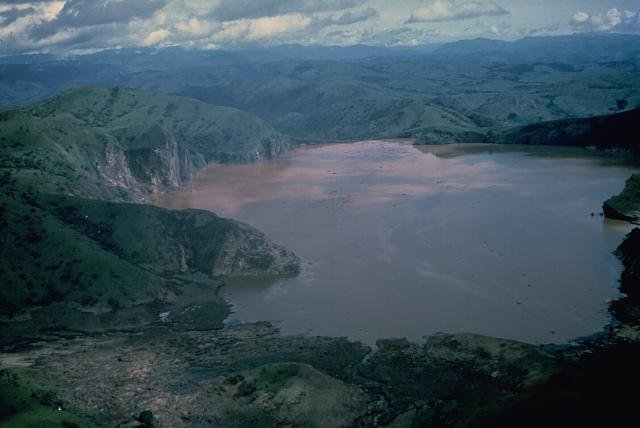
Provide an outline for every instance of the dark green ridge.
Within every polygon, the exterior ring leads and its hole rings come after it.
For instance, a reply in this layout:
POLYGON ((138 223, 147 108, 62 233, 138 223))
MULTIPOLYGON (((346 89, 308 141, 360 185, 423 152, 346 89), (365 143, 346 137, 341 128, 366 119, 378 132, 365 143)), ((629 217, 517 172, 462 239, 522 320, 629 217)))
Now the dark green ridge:
POLYGON ((31 106, 0 112, 0 227, 3 237, 0 243, 0 324, 3 340, 27 332, 37 333, 46 330, 69 330, 91 332, 136 328, 158 322, 158 313, 183 310, 201 301, 210 315, 202 328, 220 328, 230 310, 216 294, 220 276, 291 275, 298 271, 298 258, 251 227, 205 211, 173 211, 142 204, 120 203, 124 201, 143 202, 156 193, 178 187, 208 161, 245 161, 274 156, 288 148, 286 140, 255 116, 230 108, 212 106, 186 98, 99 87, 76 88, 31 106))

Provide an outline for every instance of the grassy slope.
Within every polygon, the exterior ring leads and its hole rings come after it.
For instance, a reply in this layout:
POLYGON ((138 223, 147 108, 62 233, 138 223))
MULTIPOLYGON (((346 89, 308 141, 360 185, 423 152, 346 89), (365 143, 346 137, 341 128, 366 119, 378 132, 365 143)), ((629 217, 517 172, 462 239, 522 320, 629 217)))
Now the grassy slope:
POLYGON ((282 248, 270 243, 262 234, 244 225, 201 211, 170 211, 146 205, 114 203, 76 198, 31 194, 18 187, 4 186, 0 195, 0 226, 4 238, 0 245, 0 280, 4 285, 0 291, 1 314, 5 320, 22 321, 12 324, 12 328, 35 332, 41 329, 65 329, 91 331, 118 328, 132 328, 158 321, 158 313, 190 305, 206 290, 204 301, 218 304, 221 308, 211 310, 212 323, 218 327, 228 313, 226 307, 214 294, 219 283, 209 277, 218 275, 291 274, 297 272, 296 258, 282 248))
POLYGON ((592 146, 604 149, 617 148, 625 149, 638 153, 640 149, 640 145, 637 140, 637 136, 640 130, 640 108, 624 112, 602 116, 537 123, 509 130, 495 131, 489 134, 489 138, 495 142, 507 144, 552 145, 577 146, 586 147, 592 146))
POLYGON ((147 192, 177 186, 208 161, 246 161, 277 155, 288 148, 288 142, 265 123, 253 115, 230 108, 210 106, 201 102, 180 97, 151 94, 139 91, 112 89, 97 87, 84 87, 73 89, 27 108, 0 111, 0 168, 12 171, 19 176, 21 182, 48 193, 95 197, 112 200, 143 199, 147 192))
POLYGON ((253 116, 233 109, 212 107, 196 101, 175 97, 101 88, 77 88, 28 108, 0 111, 0 224, 3 236, 0 246, 0 295, 3 332, 34 334, 43 329, 98 331, 114 328, 131 328, 158 321, 158 312, 188 307, 199 300, 207 306, 210 315, 203 325, 220 326, 229 309, 214 295, 219 283, 210 277, 221 275, 273 275, 290 274, 297 272, 297 258, 250 227, 200 211, 171 211, 144 205, 116 203, 125 200, 141 200, 150 192, 177 185, 184 174, 207 159, 237 159, 256 150, 264 151, 266 140, 279 137, 266 124, 253 116))
POLYGON ((634 174, 627 182, 625 187, 622 193, 609 199, 603 205, 604 213, 607 217, 612 218, 630 221, 636 221, 640 219, 640 174, 634 174))
POLYGON ((460 140, 468 141, 463 136, 475 134, 482 141, 481 128, 469 118, 452 109, 437 105, 427 100, 399 99, 361 98, 355 100, 338 104, 309 114, 305 116, 289 115, 282 118, 276 126, 288 133, 321 139, 352 139, 412 137, 423 143, 442 143, 460 140))
MULTIPOLYGON (((69 120, 90 127, 96 127, 119 132, 131 137, 135 132, 122 131, 127 129, 136 130, 142 125, 158 124, 168 131, 176 140, 193 152, 201 154, 206 161, 235 161, 250 158, 255 151, 263 152, 269 144, 282 138, 265 122, 253 115, 233 108, 214 106, 187 98, 126 89, 99 87, 79 87, 62 93, 35 105, 29 110, 31 114, 40 118, 69 120)), ((124 138, 123 143, 135 142, 138 146, 140 141, 124 138)))
MULTIPOLYGON (((345 133, 348 140, 367 133, 370 122, 351 121, 348 127, 335 129, 329 120, 325 129, 315 125, 317 118, 331 116, 332 112, 351 106, 357 111, 373 101, 381 105, 393 106, 398 99, 421 103, 427 100, 435 110, 445 105, 468 117, 482 117, 499 124, 518 125, 566 118, 605 114, 640 104, 639 77, 635 65, 622 63, 546 62, 538 59, 514 61, 509 54, 500 57, 445 60, 434 58, 409 58, 395 59, 383 58, 353 62, 309 61, 286 61, 263 65, 236 65, 207 70, 194 66, 188 70, 198 75, 198 86, 173 72, 146 72, 139 75, 126 75, 122 78, 125 85, 182 94, 215 104, 230 105, 252 112, 272 123, 279 131, 307 137, 309 133, 334 138, 338 130, 345 133)), ((396 107, 389 109, 389 121, 396 112, 396 107)), ((438 126, 440 122, 430 122, 427 126, 438 126)))
POLYGON ((88 129, 69 121, 57 120, 43 120, 21 111, 5 111, 0 114, 0 169, 7 171, 11 171, 21 184, 35 188, 42 192, 72 195, 97 195, 109 199, 117 199, 125 195, 119 190, 109 185, 102 178, 96 165, 106 165, 106 146, 113 138, 100 130, 88 129))
POLYGON ((59 399, 53 390, 39 388, 27 380, 3 371, 0 375, 0 423, 3 428, 59 427, 74 428, 107 426, 94 418, 90 418, 67 405, 63 400, 59 399))

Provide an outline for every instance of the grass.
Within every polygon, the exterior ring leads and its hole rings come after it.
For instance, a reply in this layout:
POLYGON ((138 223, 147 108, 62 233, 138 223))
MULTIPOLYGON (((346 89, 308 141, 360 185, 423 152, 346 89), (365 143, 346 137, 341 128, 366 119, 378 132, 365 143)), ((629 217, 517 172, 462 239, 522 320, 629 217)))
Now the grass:
POLYGON ((616 218, 624 220, 636 221, 640 219, 640 174, 633 174, 628 180, 623 191, 620 194, 609 199, 604 204, 605 215, 612 218, 616 218))
MULTIPOLYGON (((12 329, 12 334, 53 330, 94 331, 135 328, 157 322, 158 310, 177 309, 192 303, 176 295, 197 294, 197 282, 179 277, 196 274, 208 276, 294 273, 297 269, 297 259, 285 250, 269 242, 264 235, 249 227, 204 211, 174 211, 122 201, 143 201, 150 193, 177 186, 205 162, 211 160, 246 160, 276 148, 280 137, 263 121, 234 109, 213 107, 195 100, 128 90, 85 87, 72 89, 52 98, 28 107, 0 112, 0 230, 4 236, 0 243, 0 300, 0 326, 12 329)), ((229 308, 213 293, 219 283, 209 277, 206 286, 212 297, 205 301, 212 304, 210 325, 219 327, 229 308)))
POLYGON ((55 393, 51 390, 38 387, 25 378, 4 371, 0 375, 0 428, 35 428, 54 427, 75 428, 104 426, 97 420, 81 413, 75 409, 68 407, 62 400, 58 399, 55 393))
POLYGON ((233 108, 214 106, 189 98, 126 89, 91 86, 71 89, 35 105, 29 111, 33 116, 44 119, 67 120, 93 128, 98 128, 119 136, 118 141, 127 149, 146 147, 155 141, 138 137, 140 129, 153 124, 165 129, 180 145, 191 152, 203 155, 206 161, 228 161, 239 160, 257 151, 263 151, 265 142, 282 138, 265 122, 253 115, 233 108))

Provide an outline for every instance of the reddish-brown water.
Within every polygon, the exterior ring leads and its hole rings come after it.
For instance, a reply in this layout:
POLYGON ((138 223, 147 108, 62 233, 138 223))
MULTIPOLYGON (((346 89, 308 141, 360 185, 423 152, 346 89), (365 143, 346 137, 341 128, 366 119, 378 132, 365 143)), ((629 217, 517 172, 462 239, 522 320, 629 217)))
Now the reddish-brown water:
POLYGON ((600 331, 608 323, 607 300, 616 298, 620 264, 612 252, 631 228, 626 224, 600 218, 602 201, 621 190, 632 169, 579 149, 520 148, 485 146, 452 146, 419 149, 406 143, 371 141, 299 148, 282 159, 250 165, 210 165, 181 192, 160 198, 157 204, 172 208, 202 208, 252 224, 305 260, 302 273, 295 279, 234 281, 221 292, 234 306, 233 319, 244 321, 277 320, 284 333, 309 333, 317 335, 346 336, 370 343, 383 337, 406 337, 414 341, 438 332, 470 332, 537 343, 561 343, 600 331))

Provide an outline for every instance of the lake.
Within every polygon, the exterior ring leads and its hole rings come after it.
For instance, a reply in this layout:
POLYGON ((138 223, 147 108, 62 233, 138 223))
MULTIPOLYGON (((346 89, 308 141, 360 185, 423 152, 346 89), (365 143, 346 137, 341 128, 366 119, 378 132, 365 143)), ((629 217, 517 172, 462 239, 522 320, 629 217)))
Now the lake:
POLYGON ((601 331, 610 321, 606 302, 616 298, 621 265, 612 253, 632 227, 625 223, 601 218, 602 201, 621 191, 634 169, 618 157, 581 149, 476 145, 432 146, 417 147, 402 141, 365 141, 352 143, 300 147, 278 160, 248 165, 210 165, 177 193, 159 197, 156 204, 171 208, 201 208, 251 224, 298 255, 303 260, 302 273, 295 278, 279 279, 228 280, 220 294, 231 303, 234 312, 228 321, 275 320, 285 334, 303 333, 346 337, 372 344, 378 338, 405 337, 416 342, 436 333, 470 332, 533 343, 563 343, 601 331))

